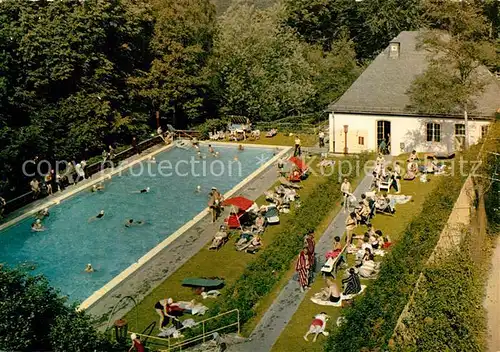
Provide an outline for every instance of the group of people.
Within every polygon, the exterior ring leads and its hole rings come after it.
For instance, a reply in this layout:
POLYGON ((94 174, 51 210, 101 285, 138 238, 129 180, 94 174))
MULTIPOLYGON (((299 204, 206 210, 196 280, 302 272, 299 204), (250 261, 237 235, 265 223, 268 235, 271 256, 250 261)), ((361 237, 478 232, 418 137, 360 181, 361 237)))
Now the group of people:
POLYGON ((394 189, 396 193, 401 193, 401 181, 403 174, 401 166, 399 161, 396 161, 393 166, 386 167, 385 163, 385 159, 383 155, 379 154, 377 158, 375 167, 373 171, 373 175, 374 177, 372 185, 372 189, 376 190, 381 188, 381 183, 387 185, 387 191, 394 189))

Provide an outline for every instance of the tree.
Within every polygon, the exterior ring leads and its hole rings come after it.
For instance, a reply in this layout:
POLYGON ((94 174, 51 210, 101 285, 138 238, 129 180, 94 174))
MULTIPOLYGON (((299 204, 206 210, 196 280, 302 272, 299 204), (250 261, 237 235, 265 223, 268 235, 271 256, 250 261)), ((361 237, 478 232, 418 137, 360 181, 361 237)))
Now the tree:
POLYGON ((418 29, 420 25, 421 9, 421 0, 367 0, 363 1, 345 0, 285 0, 287 14, 284 23, 298 32, 300 36, 310 43, 321 45, 324 50, 330 50, 332 44, 346 35, 354 42, 358 60, 371 59, 387 46, 388 42, 402 31, 418 29))
POLYGON ((111 141, 125 141, 130 134, 145 130, 146 124, 140 105, 130 99, 130 87, 126 80, 138 67, 142 67, 148 35, 148 21, 143 7, 138 7, 133 0, 89 1, 79 2, 64 0, 54 2, 44 1, 28 2, 4 1, 0 2, 0 65, 2 72, 0 83, 0 132, 3 138, 0 142, 0 161, 5 167, 6 182, 23 182, 21 163, 36 156, 50 160, 54 158, 69 159, 80 156, 85 148, 94 153, 111 141))
POLYGON ((216 38, 211 67, 213 73, 212 91, 220 106, 220 113, 246 116, 252 119, 273 120, 292 115, 321 111, 330 100, 344 90, 356 76, 357 69, 351 44, 346 41, 339 43, 331 53, 324 53, 320 48, 306 43, 298 38, 290 28, 281 26, 283 11, 279 4, 267 10, 258 10, 254 6, 243 3, 237 3, 221 18, 219 31, 216 38))
POLYGON ((138 71, 137 77, 131 77, 130 82, 137 87, 139 95, 147 99, 150 103, 150 108, 155 112, 158 120, 160 112, 171 115, 179 122, 186 125, 189 120, 193 120, 203 115, 208 80, 204 69, 212 49, 212 42, 215 30, 215 9, 209 0, 152 0, 155 22, 153 36, 150 43, 150 49, 152 53, 152 61, 147 69, 138 71))
POLYGON ((104 351, 112 351, 112 345, 105 337, 94 330, 91 319, 83 312, 75 312, 75 306, 67 306, 63 297, 59 296, 57 291, 50 287, 47 280, 41 276, 30 276, 25 269, 11 269, 1 265, 0 270, 0 350, 11 351, 79 351, 83 352, 104 351))
POLYGON ((468 113, 474 110, 474 99, 483 92, 488 77, 482 65, 486 64, 494 58, 494 47, 488 40, 488 27, 482 12, 481 6, 473 2, 453 2, 433 0, 429 0, 426 4, 426 14, 429 29, 421 35, 421 46, 430 52, 429 66, 426 72, 416 78, 409 91, 412 108, 420 112, 429 114, 433 113, 450 114, 463 113, 465 124, 465 131, 466 135, 464 148, 468 148, 468 113))

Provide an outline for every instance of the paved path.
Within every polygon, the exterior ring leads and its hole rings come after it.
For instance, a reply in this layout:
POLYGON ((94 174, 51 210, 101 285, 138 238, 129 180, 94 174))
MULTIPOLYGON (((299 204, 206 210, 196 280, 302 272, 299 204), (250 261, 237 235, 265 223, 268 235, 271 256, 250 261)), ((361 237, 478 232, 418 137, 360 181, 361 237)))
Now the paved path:
POLYGON ((500 271, 497 264, 500 263, 500 238, 498 238, 491 260, 491 269, 490 269, 486 292, 486 296, 484 304, 487 312, 488 336, 488 352, 496 352, 500 351, 500 333, 499 329, 500 325, 500 271))
MULTIPOLYGON (((228 351, 239 352, 261 352, 270 351, 272 347, 298 308, 305 296, 305 293, 301 293, 298 283, 292 278, 286 285, 265 314, 246 342, 234 346, 228 351)), ((318 272, 323 264, 326 252, 330 250, 335 236, 342 237, 345 231, 345 222, 347 214, 341 210, 330 224, 316 245, 317 258, 319 261, 316 267, 318 272)), ((364 178, 358 186, 354 193, 359 200, 361 194, 368 190, 372 181, 372 176, 370 175, 364 178)))

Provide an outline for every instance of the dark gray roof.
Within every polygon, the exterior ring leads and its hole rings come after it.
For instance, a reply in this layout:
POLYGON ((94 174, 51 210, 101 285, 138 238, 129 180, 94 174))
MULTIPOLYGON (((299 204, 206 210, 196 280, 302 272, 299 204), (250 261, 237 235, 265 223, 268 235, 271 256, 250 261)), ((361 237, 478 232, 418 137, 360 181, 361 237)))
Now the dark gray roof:
MULTIPOLYGON (((428 65, 428 52, 423 49, 417 50, 416 46, 418 41, 417 37, 420 32, 416 31, 404 31, 391 41, 400 43, 400 53, 398 59, 389 58, 389 45, 365 70, 344 94, 335 102, 329 105, 328 110, 333 112, 408 115, 418 115, 416 111, 409 108, 410 100, 407 92, 416 76, 425 72, 428 65)), ((476 109, 470 114, 474 116, 492 117, 496 110, 500 108, 500 84, 487 69, 483 68, 487 75, 491 77, 491 81, 482 95, 476 99, 476 109)))

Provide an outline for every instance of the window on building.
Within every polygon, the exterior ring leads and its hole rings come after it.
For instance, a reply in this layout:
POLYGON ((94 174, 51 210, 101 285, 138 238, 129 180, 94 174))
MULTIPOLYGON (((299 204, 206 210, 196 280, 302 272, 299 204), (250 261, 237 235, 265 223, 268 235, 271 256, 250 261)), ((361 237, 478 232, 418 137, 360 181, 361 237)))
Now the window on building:
POLYGON ((441 140, 441 128, 440 124, 436 123, 427 123, 427 141, 430 142, 440 142, 441 140))
POLYGON ((488 131, 488 127, 490 126, 486 125, 484 126, 482 126, 481 129, 481 138, 483 138, 487 135, 488 131))
POLYGON ((360 145, 364 145, 364 137, 360 136, 358 138, 358 144, 360 145))
POLYGON ((458 136, 465 136, 465 124, 455 124, 455 135, 458 136))

